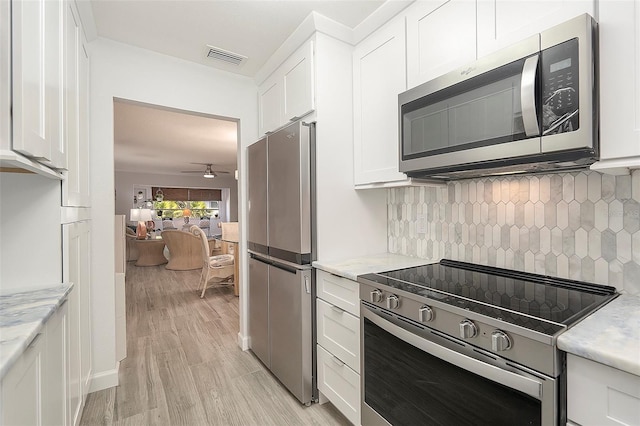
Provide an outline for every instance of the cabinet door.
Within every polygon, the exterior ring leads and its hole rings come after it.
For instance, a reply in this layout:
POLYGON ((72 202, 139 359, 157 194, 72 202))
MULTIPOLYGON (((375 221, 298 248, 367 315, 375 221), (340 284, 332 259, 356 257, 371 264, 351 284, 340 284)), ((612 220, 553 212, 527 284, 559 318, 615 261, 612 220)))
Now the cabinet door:
POLYGON ((12 105, 11 93, 11 5, 9 1, 0 1, 0 149, 11 149, 12 132, 11 131, 11 103, 12 105))
POLYGON ((67 301, 65 301, 46 323, 46 347, 43 358, 46 363, 45 374, 43 378, 42 398, 43 414, 43 424, 55 426, 69 424, 67 410, 67 359, 68 355, 67 348, 67 332, 68 328, 67 301))
POLYGON ((57 168, 66 168, 66 156, 62 134, 62 99, 61 95, 62 81, 60 62, 61 58, 63 2, 57 1, 33 0, 35 1, 12 1, 12 27, 13 125, 13 133, 12 146, 14 150, 39 161, 57 168))
POLYGON ((313 111, 315 107, 314 100, 313 52, 313 42, 310 40, 285 61, 281 68, 284 93, 284 101, 283 108, 284 122, 289 121, 295 121, 313 111))
POLYGON ((355 48, 353 60, 354 80, 354 179, 355 185, 372 183, 396 181, 406 179, 406 175, 398 171, 398 94, 406 90, 405 40, 403 19, 397 18, 363 41, 355 48))
POLYGON ((360 375, 355 372, 336 357, 318 345, 317 350, 318 359, 317 364, 318 377, 317 382, 318 389, 329 399, 336 408, 355 425, 360 425, 361 405, 361 396, 360 375))
POLYGON ((569 354, 567 358, 567 417, 574 422, 584 426, 625 425, 640 425, 640 377, 590 360, 569 354))
POLYGON ((92 369, 91 342, 91 329, 92 325, 91 316, 91 307, 90 254, 91 242, 90 221, 83 221, 78 224, 79 231, 80 255, 79 259, 80 265, 80 284, 79 288, 80 310, 80 356, 82 395, 82 400, 84 401, 89 390, 90 380, 92 369))
POLYGON ((2 410, 0 424, 16 426, 41 426, 43 418, 41 392, 43 369, 43 350, 45 346, 45 334, 39 334, 3 378, 1 386, 1 400, 2 410))
POLYGON ((278 75, 274 74, 263 83, 259 89, 259 128, 260 134, 265 134, 271 132, 279 127, 283 124, 281 107, 283 95, 282 90, 282 83, 278 75))
POLYGON ((67 169, 66 178, 63 182, 63 206, 80 206, 81 184, 78 173, 80 167, 79 142, 79 57, 81 45, 80 40, 80 30, 79 21, 71 5, 69 3, 65 9, 64 32, 64 40, 65 44, 64 61, 65 87, 64 96, 65 136, 67 147, 67 169))
POLYGON ((91 353, 90 268, 89 246, 90 242, 90 222, 82 221, 63 225, 64 247, 66 258, 63 280, 76 283, 68 298, 68 321, 69 325, 67 381, 68 409, 70 419, 72 424, 77 424, 85 396, 88 392, 92 363, 91 353))
POLYGON ((343 310, 320 299, 316 299, 317 307, 317 343, 344 362, 353 370, 358 374, 360 371, 360 319, 343 310))
POLYGON ((600 111, 600 144, 602 160, 614 160, 609 164, 605 161, 598 163, 598 170, 608 173, 610 167, 638 167, 640 163, 640 4, 636 1, 628 0, 624 1, 603 1, 599 3, 599 29, 600 111))
POLYGON ((584 13, 595 16, 595 0, 574 0, 570 1, 554 0, 547 0, 543 1, 535 0, 516 1, 508 0, 477 0, 478 44, 478 58, 504 47, 584 13))
POLYGON ((467 0, 430 0, 415 3, 407 12, 407 73, 408 87, 411 88, 464 65, 476 59, 476 7, 475 2, 467 0))

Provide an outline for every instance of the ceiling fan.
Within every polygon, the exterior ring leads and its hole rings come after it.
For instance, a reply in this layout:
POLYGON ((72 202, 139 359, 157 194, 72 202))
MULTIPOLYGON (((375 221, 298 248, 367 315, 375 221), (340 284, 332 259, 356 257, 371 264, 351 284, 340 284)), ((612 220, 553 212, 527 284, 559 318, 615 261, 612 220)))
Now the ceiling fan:
POLYGON ((198 164, 206 166, 204 173, 200 170, 196 171, 181 171, 181 173, 203 173, 203 177, 206 178, 213 178, 217 176, 219 174, 227 174, 230 172, 219 170, 214 170, 212 169, 213 165, 212 163, 190 163, 193 164, 198 164))

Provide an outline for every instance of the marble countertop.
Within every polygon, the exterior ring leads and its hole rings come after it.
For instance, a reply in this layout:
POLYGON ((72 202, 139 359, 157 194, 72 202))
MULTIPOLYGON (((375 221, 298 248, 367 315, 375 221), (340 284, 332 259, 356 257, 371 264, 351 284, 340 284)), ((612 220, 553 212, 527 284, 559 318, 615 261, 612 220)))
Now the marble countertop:
POLYGON ((621 295, 607 305, 590 315, 573 327, 559 336, 557 341, 559 349, 586 359, 610 366, 635 375, 640 376, 640 297, 627 295, 621 295))
POLYGON ((41 330, 46 322, 62 303, 72 289, 73 284, 58 284, 54 286, 29 290, 17 290, 2 292, 0 296, 0 380, 5 375, 41 330))
POLYGON ((341 260, 325 261, 320 260, 312 262, 312 266, 330 273, 356 281, 358 275, 392 270, 417 266, 437 262, 438 260, 430 260, 389 253, 382 253, 365 256, 341 260))

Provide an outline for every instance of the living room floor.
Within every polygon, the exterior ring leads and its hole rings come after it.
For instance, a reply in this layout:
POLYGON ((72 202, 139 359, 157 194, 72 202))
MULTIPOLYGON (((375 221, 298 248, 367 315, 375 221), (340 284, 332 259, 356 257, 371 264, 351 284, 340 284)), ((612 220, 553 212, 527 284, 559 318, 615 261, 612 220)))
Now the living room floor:
POLYGON ((130 261, 127 266, 126 287, 127 313, 127 357, 120 363, 119 386, 93 393, 88 396, 80 425, 346 425, 350 424, 330 403, 305 407, 286 390, 250 351, 242 352, 236 342, 239 327, 238 298, 233 295, 233 285, 208 289, 204 299, 200 299, 196 289, 201 270, 187 271, 169 271, 162 266, 136 267, 130 261))

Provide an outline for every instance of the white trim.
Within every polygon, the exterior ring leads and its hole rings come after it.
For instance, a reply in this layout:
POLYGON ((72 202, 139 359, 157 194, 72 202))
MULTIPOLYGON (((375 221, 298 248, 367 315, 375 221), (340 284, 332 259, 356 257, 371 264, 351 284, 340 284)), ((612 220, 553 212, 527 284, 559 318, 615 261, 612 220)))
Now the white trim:
POLYGON ((109 370, 94 374, 90 378, 90 382, 89 393, 91 393, 113 387, 118 386, 119 382, 118 377, 120 362, 118 362, 115 369, 109 370))
POLYGON ((241 335, 241 332, 238 332, 237 339, 237 343, 243 352, 244 351, 248 350, 250 347, 250 337, 241 335))
POLYGON ((595 163, 590 166, 591 169, 599 172, 614 175, 627 175, 630 173, 630 169, 640 168, 640 157, 623 157, 625 158, 604 159, 595 163))
POLYGON ((403 1, 387 1, 384 3, 363 21, 353 29, 352 44, 356 45, 386 23, 413 3, 416 0, 407 0, 403 1))

